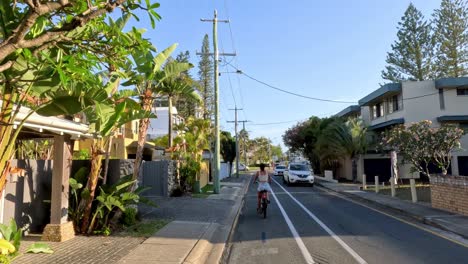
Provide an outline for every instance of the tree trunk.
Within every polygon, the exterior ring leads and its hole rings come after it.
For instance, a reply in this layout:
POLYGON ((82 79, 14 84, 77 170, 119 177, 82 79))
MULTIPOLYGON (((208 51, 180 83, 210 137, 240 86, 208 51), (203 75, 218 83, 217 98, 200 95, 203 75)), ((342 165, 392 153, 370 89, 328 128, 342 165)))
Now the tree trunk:
POLYGON ((82 206, 84 209, 83 218, 80 232, 85 234, 89 227, 90 220, 92 208, 92 203, 95 196, 95 192, 97 185, 99 177, 99 173, 101 169, 102 161, 102 139, 95 139, 94 143, 91 150, 92 151, 91 158, 91 166, 90 173, 88 179, 86 188, 89 190, 89 195, 86 199, 82 199, 82 206))
MULTIPOLYGON (((0 99, 3 100, 0 107, 0 196, 3 191, 6 184, 6 180, 10 170, 10 160, 13 156, 14 152, 14 143, 16 139, 18 133, 13 128, 13 124, 15 113, 13 110, 13 101, 12 90, 9 84, 7 82, 4 89, 6 93, 0 99)), ((20 130, 20 127, 16 128, 20 130)))
POLYGON ((168 110, 168 145, 170 149, 172 146, 173 139, 172 130, 172 96, 168 96, 168 101, 169 105, 168 110))
POLYGON ((105 157, 104 171, 103 178, 103 184, 107 184, 108 171, 110 156, 110 154, 112 146, 112 136, 108 136, 106 152, 105 157))
POLYGON ((357 180, 357 157, 352 157, 352 176, 353 182, 356 182, 357 180))
POLYGON ((394 183, 397 184, 398 184, 398 167, 397 162, 398 162, 397 158, 397 154, 396 151, 391 151, 390 155, 391 157, 391 174, 393 178, 394 183))
MULTIPOLYGON (((143 155, 144 145, 146 141, 147 132, 149 123, 149 118, 145 118, 140 121, 139 125, 138 138, 138 142, 135 160, 132 180, 136 180, 138 177, 143 155)), ((148 84, 147 88, 144 93, 142 101, 142 108, 147 112, 151 112, 153 101, 153 94, 150 88, 150 84, 148 84)))

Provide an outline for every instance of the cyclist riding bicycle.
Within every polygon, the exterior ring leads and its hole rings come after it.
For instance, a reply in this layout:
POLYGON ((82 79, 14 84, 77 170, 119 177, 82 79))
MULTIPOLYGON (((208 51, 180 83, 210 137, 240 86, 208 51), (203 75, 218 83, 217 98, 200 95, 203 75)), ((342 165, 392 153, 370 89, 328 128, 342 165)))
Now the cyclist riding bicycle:
POLYGON ((254 182, 258 181, 259 183, 257 189, 257 212, 260 208, 261 196, 261 192, 263 191, 267 191, 267 199, 268 203, 270 203, 269 196, 269 192, 271 192, 272 191, 269 183, 271 183, 271 177, 267 171, 265 169, 265 164, 260 164, 260 171, 257 171, 254 178, 254 182))

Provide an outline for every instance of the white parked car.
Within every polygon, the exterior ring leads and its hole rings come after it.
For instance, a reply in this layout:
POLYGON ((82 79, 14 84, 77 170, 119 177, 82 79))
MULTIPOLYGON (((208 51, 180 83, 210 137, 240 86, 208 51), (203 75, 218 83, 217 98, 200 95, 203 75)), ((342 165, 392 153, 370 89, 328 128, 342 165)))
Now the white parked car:
POLYGON ((293 163, 289 164, 288 169, 284 172, 283 179, 284 183, 288 184, 288 185, 296 183, 306 183, 311 185, 312 187, 314 184, 314 177, 313 172, 308 165, 301 163, 293 163))
POLYGON ((240 163, 239 166, 239 171, 248 171, 249 169, 249 167, 244 164, 240 163))
POLYGON ((276 177, 276 175, 280 176, 279 175, 283 176, 286 169, 286 166, 282 165, 276 165, 274 170, 274 174, 276 177))

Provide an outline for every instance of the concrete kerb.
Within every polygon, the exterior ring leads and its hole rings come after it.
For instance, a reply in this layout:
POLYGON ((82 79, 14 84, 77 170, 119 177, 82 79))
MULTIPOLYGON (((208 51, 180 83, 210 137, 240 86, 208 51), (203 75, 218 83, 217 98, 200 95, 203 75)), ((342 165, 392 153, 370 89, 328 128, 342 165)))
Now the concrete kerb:
POLYGON ((245 199, 245 195, 250 185, 250 179, 244 187, 242 199, 238 200, 232 208, 228 216, 229 221, 228 224, 224 225, 213 223, 210 226, 195 245, 185 259, 183 263, 189 264, 194 263, 221 263, 229 254, 228 249, 226 246, 231 240, 236 225, 245 199), (217 241, 221 241, 225 243, 213 243, 215 236, 217 241))
POLYGON ((463 234, 453 231, 455 230, 450 230, 431 220, 425 217, 411 213, 411 212, 385 204, 380 203, 376 201, 364 198, 356 195, 352 193, 340 192, 316 182, 317 185, 327 190, 347 197, 351 199, 362 203, 366 203, 401 215, 412 219, 419 222, 442 230, 448 232, 452 233, 461 237, 468 240, 467 234, 463 234))

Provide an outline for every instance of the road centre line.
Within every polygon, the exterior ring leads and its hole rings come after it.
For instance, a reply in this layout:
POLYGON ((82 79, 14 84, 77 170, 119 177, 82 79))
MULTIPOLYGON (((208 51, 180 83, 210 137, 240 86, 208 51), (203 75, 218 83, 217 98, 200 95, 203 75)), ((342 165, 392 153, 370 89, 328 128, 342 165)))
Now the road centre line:
POLYGON ((291 199, 297 203, 309 216, 323 228, 326 232, 344 248, 358 263, 363 264, 367 264, 367 262, 361 257, 350 247, 338 236, 329 228, 316 216, 309 210, 300 202, 293 196, 280 184, 274 179, 272 180, 285 192, 289 195, 291 199))
POLYGON ((306 247, 289 217, 286 213, 280 202, 273 191, 274 190, 271 190, 271 194, 275 200, 293 236, 300 249, 302 254, 304 258, 308 264, 312 264, 316 263, 313 259, 310 253, 306 247))

